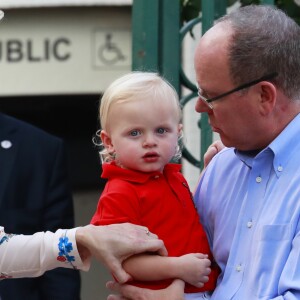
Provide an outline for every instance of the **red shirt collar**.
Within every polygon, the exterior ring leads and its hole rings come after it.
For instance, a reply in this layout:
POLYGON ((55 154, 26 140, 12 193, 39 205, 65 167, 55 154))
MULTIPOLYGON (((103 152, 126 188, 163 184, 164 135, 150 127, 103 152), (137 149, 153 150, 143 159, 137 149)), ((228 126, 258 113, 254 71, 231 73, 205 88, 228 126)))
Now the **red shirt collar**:
MULTIPOLYGON (((107 179, 116 178, 116 177, 123 180, 141 183, 148 181, 149 179, 154 177, 161 176, 162 174, 162 173, 158 171, 152 172, 143 172, 127 169, 122 168, 116 165, 114 161, 110 163, 104 163, 102 166, 103 171, 101 177, 107 179)), ((164 168, 163 173, 164 176, 168 177, 169 174, 179 172, 181 169, 181 164, 176 164, 168 163, 164 168)))

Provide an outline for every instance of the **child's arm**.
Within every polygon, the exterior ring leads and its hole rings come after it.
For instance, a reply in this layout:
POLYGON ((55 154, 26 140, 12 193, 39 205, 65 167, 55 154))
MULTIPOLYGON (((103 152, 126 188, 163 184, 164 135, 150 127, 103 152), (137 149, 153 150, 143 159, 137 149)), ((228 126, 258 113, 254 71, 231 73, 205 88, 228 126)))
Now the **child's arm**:
POLYGON ((207 257, 208 256, 200 253, 192 253, 177 257, 164 257, 157 255, 152 255, 144 254, 131 257, 122 264, 124 268, 135 280, 142 281, 153 281, 173 278, 177 278, 197 287, 201 288, 208 280, 208 276, 211 271, 210 267, 211 263, 207 257))

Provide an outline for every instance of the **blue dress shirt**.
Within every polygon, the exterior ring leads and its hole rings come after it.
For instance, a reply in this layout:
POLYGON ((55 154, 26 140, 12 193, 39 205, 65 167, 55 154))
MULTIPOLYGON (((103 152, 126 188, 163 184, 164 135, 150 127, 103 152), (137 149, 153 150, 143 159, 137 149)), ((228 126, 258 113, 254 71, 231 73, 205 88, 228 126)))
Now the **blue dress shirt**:
POLYGON ((207 233, 213 254, 222 271, 219 277, 217 287, 211 299, 216 300, 256 300, 284 299, 289 300, 300 299, 300 114, 294 119, 269 146, 258 153, 241 153, 232 148, 226 148, 214 157, 201 179, 195 194, 195 203, 202 222, 207 233))

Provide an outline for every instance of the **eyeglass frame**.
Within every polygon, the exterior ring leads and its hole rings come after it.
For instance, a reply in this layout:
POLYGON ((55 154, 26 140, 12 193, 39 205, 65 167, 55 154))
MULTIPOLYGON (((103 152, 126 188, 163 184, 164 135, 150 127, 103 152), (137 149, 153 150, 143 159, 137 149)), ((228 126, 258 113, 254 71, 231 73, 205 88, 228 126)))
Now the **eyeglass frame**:
POLYGON ((250 87, 254 85, 263 81, 267 81, 274 78, 278 76, 278 72, 274 72, 263 76, 258 79, 243 84, 233 89, 219 95, 211 98, 207 98, 203 96, 200 92, 199 87, 197 90, 197 94, 200 99, 211 109, 213 109, 213 105, 210 103, 212 102, 229 95, 233 93, 250 87))

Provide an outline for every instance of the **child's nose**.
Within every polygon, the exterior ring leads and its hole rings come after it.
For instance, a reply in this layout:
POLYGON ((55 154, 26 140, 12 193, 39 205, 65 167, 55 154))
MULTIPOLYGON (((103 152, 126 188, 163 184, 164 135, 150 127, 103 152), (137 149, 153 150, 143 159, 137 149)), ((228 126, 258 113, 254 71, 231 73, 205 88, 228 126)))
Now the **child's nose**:
POLYGON ((152 147, 156 146, 156 141, 155 137, 151 134, 149 134, 145 136, 145 139, 143 143, 143 147, 152 147))

